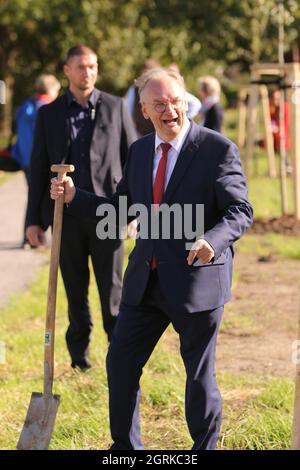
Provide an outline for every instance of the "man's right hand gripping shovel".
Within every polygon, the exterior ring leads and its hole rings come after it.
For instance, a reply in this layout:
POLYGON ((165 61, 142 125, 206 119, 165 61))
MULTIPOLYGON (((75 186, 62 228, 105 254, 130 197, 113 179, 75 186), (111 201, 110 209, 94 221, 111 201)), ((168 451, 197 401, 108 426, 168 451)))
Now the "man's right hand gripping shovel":
POLYGON ((76 190, 72 178, 66 175, 63 175, 63 177, 55 177, 51 179, 51 182, 50 195, 53 200, 57 200, 60 196, 64 195, 64 203, 68 204, 71 203, 75 196, 76 190))

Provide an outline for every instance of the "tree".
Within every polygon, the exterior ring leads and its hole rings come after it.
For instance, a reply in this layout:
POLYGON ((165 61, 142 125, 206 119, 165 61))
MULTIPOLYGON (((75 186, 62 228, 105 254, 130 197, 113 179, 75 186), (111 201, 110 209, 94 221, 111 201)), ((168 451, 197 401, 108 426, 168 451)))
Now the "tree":
MULTIPOLYGON (((31 93, 36 76, 43 71, 54 73, 67 85, 62 73, 62 65, 67 49, 75 44, 85 43, 94 48, 99 56, 101 88, 121 95, 137 75, 144 60, 150 56, 157 58, 165 65, 177 61, 190 89, 195 92, 197 75, 204 73, 218 73, 217 67, 230 73, 234 69, 239 73, 248 71, 251 64, 258 61, 277 61, 277 24, 276 9, 279 0, 197 0, 169 0, 165 2, 158 0, 78 0, 72 3, 67 0, 13 0, 0 0, 0 79, 5 80, 8 91, 8 103, 3 107, 5 114, 2 124, 7 130, 11 117, 12 105, 12 89, 14 106, 31 93)), ((286 46, 299 39, 300 15, 299 0, 285 0, 286 46)))

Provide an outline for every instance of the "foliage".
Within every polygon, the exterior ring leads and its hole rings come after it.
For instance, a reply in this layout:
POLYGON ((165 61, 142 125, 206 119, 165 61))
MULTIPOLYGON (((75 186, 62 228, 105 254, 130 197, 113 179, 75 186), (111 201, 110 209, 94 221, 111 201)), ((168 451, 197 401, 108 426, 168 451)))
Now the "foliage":
MULTIPOLYGON (((0 76, 4 77, 13 76, 15 84, 14 102, 17 103, 26 96, 32 94, 32 86, 35 76, 42 71, 54 72, 61 77, 61 66, 68 48, 76 43, 86 43, 95 48, 100 58, 101 87, 117 93, 123 93, 139 71, 144 60, 150 56, 158 58, 166 65, 172 62, 177 62, 188 79, 189 88, 195 90, 195 79, 199 73, 210 72, 222 75, 225 69, 227 80, 236 80, 235 71, 247 70, 250 64, 259 60, 277 61, 277 29, 276 6, 279 0, 201 0, 197 2, 193 0, 171 0, 164 2, 157 0, 79 0, 70 4, 69 0, 53 0, 49 2, 42 0, 0 0, 0 76)), ((297 36, 300 23, 300 10, 297 0, 285 0, 285 11, 286 43, 288 49, 297 36)))

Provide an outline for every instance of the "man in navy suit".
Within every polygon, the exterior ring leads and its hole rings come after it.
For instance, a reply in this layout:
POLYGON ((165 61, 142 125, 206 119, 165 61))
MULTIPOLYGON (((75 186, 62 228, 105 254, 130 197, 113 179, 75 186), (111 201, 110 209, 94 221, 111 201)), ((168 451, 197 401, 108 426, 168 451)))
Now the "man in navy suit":
POLYGON ((247 197, 247 190, 237 147, 228 139, 216 132, 200 127, 186 118, 185 88, 182 77, 174 72, 163 69, 155 69, 145 74, 137 80, 143 114, 154 123, 155 132, 140 139, 131 146, 125 172, 114 196, 110 199, 97 196, 75 188, 71 178, 66 177, 63 185, 53 178, 51 188, 51 196, 54 200, 63 193, 69 212, 80 217, 95 218, 97 207, 103 203, 110 203, 119 210, 121 196, 125 197, 129 205, 142 203, 151 213, 151 206, 157 212, 160 203, 171 206, 176 203, 182 208, 188 204, 190 208, 190 224, 194 229, 197 204, 204 204, 204 227, 203 236, 194 240, 191 249, 187 249, 187 238, 184 233, 180 239, 174 236, 175 224, 170 222, 170 236, 165 239, 161 234, 154 239, 150 236, 137 239, 135 249, 131 252, 125 275, 119 316, 111 341, 107 358, 111 434, 114 442, 111 450, 141 449, 138 406, 139 402, 139 382, 143 369, 158 341, 170 322, 180 337, 180 351, 186 368, 186 395, 185 400, 187 424, 193 441, 193 450, 215 449, 220 429, 222 409, 221 398, 215 378, 215 354, 216 340, 224 305, 230 298, 232 271, 232 245, 252 223, 252 209, 247 197))

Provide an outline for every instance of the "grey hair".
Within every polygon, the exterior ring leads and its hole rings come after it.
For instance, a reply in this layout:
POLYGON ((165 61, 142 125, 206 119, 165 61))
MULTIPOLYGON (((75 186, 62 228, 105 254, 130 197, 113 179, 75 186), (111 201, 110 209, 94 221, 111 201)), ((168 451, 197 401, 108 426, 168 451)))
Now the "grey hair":
POLYGON ((135 86, 137 87, 140 98, 140 101, 144 90, 146 86, 150 81, 155 80, 159 80, 160 78, 167 77, 172 78, 177 81, 179 85, 183 88, 184 92, 186 90, 185 85, 184 79, 178 72, 162 67, 157 67, 159 68, 154 68, 144 72, 142 75, 135 80, 135 86))
POLYGON ((198 78, 198 89, 201 90, 209 96, 215 95, 220 96, 221 92, 221 87, 219 81, 215 77, 207 75, 208 76, 203 76, 198 78))

